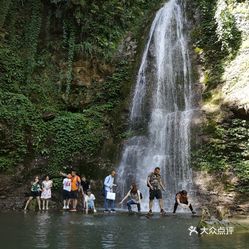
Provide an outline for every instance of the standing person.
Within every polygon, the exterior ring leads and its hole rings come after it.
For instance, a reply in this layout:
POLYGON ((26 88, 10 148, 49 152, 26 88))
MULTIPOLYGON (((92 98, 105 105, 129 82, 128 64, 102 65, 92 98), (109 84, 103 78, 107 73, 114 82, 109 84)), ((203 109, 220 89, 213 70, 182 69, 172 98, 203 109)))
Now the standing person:
POLYGON ((131 186, 131 188, 123 199, 120 203, 121 205, 130 195, 130 199, 127 203, 128 210, 131 214, 132 211, 132 209, 131 205, 137 205, 138 212, 142 211, 141 210, 141 194, 139 190, 138 190, 136 185, 134 182, 131 186))
POLYGON ((88 189, 86 193, 84 201, 85 201, 86 213, 87 214, 88 214, 88 210, 90 210, 94 212, 95 213, 97 212, 95 208, 95 206, 94 202, 96 198, 95 198, 94 194, 92 194, 90 189, 88 189))
POLYGON ((63 209, 69 209, 70 198, 71 186, 71 180, 72 176, 73 175, 69 174, 63 179, 63 209))
POLYGON ((49 179, 49 176, 46 176, 44 181, 42 183, 42 191, 41 195, 42 203, 42 209, 44 210, 48 210, 48 207, 49 201, 51 198, 51 190, 53 182, 53 181, 49 179))
POLYGON ((41 206, 40 199, 41 188, 39 182, 39 177, 37 176, 35 177, 33 182, 31 182, 31 192, 29 198, 26 203, 24 210, 27 210, 27 208, 30 202, 33 198, 36 198, 37 200, 39 210, 41 210, 41 206))
POLYGON ((71 199, 73 204, 73 208, 69 211, 78 211, 76 210, 78 199, 77 201, 78 197, 78 193, 80 190, 81 180, 79 176, 77 175, 75 170, 72 170, 71 175, 72 173, 71 184, 71 199))
POLYGON ((109 212, 109 207, 111 208, 110 212, 115 212, 115 200, 111 200, 107 199, 107 193, 109 192, 113 193, 113 187, 118 185, 114 184, 114 177, 116 173, 115 170, 112 170, 110 175, 106 176, 104 182, 104 191, 105 189, 104 196, 104 208, 105 208, 104 212, 109 212))
POLYGON ((161 189, 165 191, 165 188, 161 181, 160 168, 158 167, 157 166, 154 170, 154 172, 150 173, 147 178, 147 185, 149 188, 149 210, 148 215, 152 215, 152 209, 154 197, 155 198, 159 200, 160 212, 160 213, 164 215, 165 213, 164 209, 163 208, 162 192, 161 189))
POLYGON ((82 193, 83 203, 83 209, 86 209, 85 202, 85 197, 87 193, 87 190, 91 189, 90 188, 90 183, 87 179, 86 181, 86 177, 84 176, 82 176, 81 179, 81 188, 80 188, 82 193))
POLYGON ((177 209, 178 205, 179 205, 184 208, 189 208, 191 210, 192 214, 196 214, 196 213, 193 209, 191 203, 190 204, 188 200, 187 191, 185 190, 183 190, 181 191, 176 194, 174 208, 173 213, 175 213, 177 209))
MULTIPOLYGON (((73 212, 77 211, 76 209, 77 205, 78 193, 80 190, 81 180, 79 176, 77 175, 75 170, 72 170, 71 173, 71 185, 70 200, 72 200, 72 202, 73 208, 69 211, 73 211, 73 212)), ((61 175, 66 177, 67 175, 67 174, 60 172, 60 176, 61 175)))

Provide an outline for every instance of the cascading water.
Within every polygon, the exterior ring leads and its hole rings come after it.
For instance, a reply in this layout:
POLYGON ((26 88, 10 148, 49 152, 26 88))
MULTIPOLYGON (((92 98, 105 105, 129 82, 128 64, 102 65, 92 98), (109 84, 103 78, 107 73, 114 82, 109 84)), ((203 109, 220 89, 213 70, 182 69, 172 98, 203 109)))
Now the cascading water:
POLYGON ((118 171, 119 177, 118 182, 119 186, 119 190, 123 196, 129 189, 131 182, 136 182, 144 197, 142 201, 142 210, 147 209, 149 192, 146 183, 147 176, 157 166, 161 168, 162 179, 166 187, 166 193, 164 194, 165 210, 172 210, 175 193, 181 189, 191 190, 192 182, 192 175, 190 165, 190 127, 193 111, 191 81, 191 65, 188 50, 185 30, 186 22, 183 9, 183 1, 179 0, 170 0, 158 11, 152 24, 150 31, 148 40, 142 57, 142 61, 139 69, 130 115, 130 124, 131 134, 138 134, 128 139, 125 145, 118 171))

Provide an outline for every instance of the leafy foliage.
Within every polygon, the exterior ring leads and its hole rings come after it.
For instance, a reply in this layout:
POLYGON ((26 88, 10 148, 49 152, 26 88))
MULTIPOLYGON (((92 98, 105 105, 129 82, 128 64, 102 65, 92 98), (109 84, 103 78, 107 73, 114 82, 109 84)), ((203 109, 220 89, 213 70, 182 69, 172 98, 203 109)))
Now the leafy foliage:
POLYGON ((95 160, 105 140, 122 133, 122 125, 118 119, 125 97, 130 90, 131 62, 115 58, 120 41, 128 31, 140 28, 140 23, 147 18, 147 14, 157 7, 159 2, 155 0, 151 1, 146 0, 124 1, 112 0, 102 1, 76 0, 68 1, 62 0, 38 1, 27 0, 23 1, 5 1, 2 5, 0 23, 3 30, 0 42, 0 94, 1 98, 0 107, 0 131, 1 138, 0 171, 13 171, 17 166, 22 165, 35 171, 46 173, 55 176, 66 165, 95 160), (89 89, 79 88, 79 92, 74 84, 73 69, 75 60, 79 57, 101 63, 105 60, 110 64, 116 63, 107 67, 114 68, 104 76, 102 82, 93 82, 89 89), (79 95, 80 91, 92 91, 91 101, 86 105, 79 104, 85 101, 85 95, 79 95), (76 107, 72 108, 73 94, 77 95, 76 107))
POLYGON ((68 2, 61 0, 51 0, 50 2, 56 6, 56 13, 61 13, 58 16, 70 18, 74 20, 77 28, 76 34, 79 39, 76 43, 76 50, 82 54, 90 56, 98 56, 109 60, 115 52, 118 44, 124 33, 139 21, 138 17, 145 16, 147 10, 158 5, 158 1, 154 0, 153 1, 145 0, 128 0, 124 1, 116 0, 76 0, 68 2))
POLYGON ((249 173, 248 169, 249 149, 249 122, 245 120, 236 119, 232 119, 223 124, 217 125, 214 121, 210 121, 203 130, 204 134, 212 134, 212 136, 208 142, 202 145, 202 147, 195 152, 192 157, 193 161, 193 165, 198 168, 211 171, 219 171, 221 172, 227 169, 231 171, 240 178, 241 186, 249 184, 249 173))
POLYGON ((227 6, 223 7, 222 8, 221 3, 226 1, 221 0, 217 2, 216 0, 202 0, 198 1, 194 1, 194 8, 196 8, 198 13, 198 25, 193 29, 192 33, 192 37, 196 52, 199 51, 201 57, 200 61, 204 67, 206 71, 206 82, 205 80, 206 88, 206 92, 204 96, 209 96, 208 91, 213 89, 222 82, 221 77, 224 70, 224 65, 227 60, 233 58, 236 54, 240 46, 241 42, 241 33, 236 27, 235 21, 233 16, 228 10, 227 6))

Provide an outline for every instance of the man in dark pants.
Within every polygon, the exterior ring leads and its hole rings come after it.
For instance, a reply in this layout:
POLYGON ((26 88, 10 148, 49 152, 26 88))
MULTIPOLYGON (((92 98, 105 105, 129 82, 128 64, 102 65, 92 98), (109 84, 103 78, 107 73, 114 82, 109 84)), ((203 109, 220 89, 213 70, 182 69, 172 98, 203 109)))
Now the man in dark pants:
POLYGON ((152 215, 152 209, 154 197, 155 198, 159 200, 160 212, 160 213, 164 215, 165 213, 163 206, 162 194, 161 189, 165 191, 165 189, 163 185, 161 180, 160 169, 159 167, 156 167, 152 173, 147 177, 147 186, 150 188, 149 193, 149 211, 147 215, 152 215))
POLYGON ((173 213, 175 213, 178 206, 179 205, 184 208, 189 207, 190 211, 191 209, 192 214, 196 214, 195 210, 194 212, 192 206, 189 202, 188 200, 187 191, 185 190, 181 190, 183 191, 178 192, 176 195, 174 207, 173 213))

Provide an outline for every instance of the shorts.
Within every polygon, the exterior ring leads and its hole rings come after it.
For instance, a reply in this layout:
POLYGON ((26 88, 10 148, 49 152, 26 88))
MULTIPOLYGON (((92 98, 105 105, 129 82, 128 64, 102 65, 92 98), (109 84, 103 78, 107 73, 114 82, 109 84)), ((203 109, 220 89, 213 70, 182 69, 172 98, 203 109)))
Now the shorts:
POLYGON ((162 199, 162 193, 160 189, 156 189, 154 190, 150 190, 149 195, 149 199, 152 200, 155 198, 158 199, 162 199))
POLYGON ((63 200, 67 200, 70 199, 71 196, 70 191, 64 190, 63 191, 63 200))
POLYGON ((30 196, 34 198, 39 197, 40 197, 40 192, 38 191, 31 191, 30 196))
POLYGON ((71 191, 70 194, 70 198, 73 199, 77 199, 78 197, 78 190, 74 190, 76 191, 71 191))

